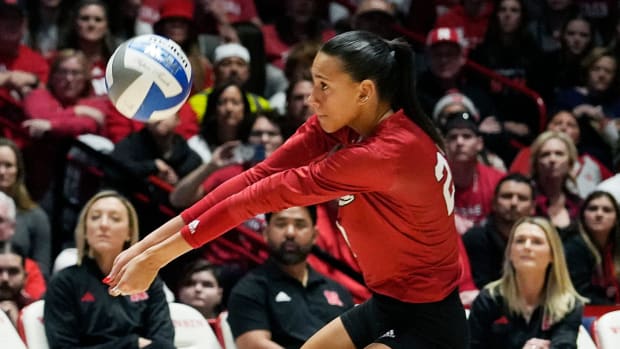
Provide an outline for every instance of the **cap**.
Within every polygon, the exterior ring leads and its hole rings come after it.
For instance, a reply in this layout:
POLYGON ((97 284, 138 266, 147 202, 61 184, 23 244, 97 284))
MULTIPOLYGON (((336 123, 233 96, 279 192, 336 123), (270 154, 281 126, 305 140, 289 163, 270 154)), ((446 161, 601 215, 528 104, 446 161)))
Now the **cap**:
POLYGON ((463 112, 450 113, 446 119, 446 122, 442 129, 444 134, 455 128, 464 129, 468 129, 472 131, 477 134, 479 133, 478 128, 478 124, 474 117, 468 112, 465 111, 463 112))
POLYGON ((456 104, 461 104, 475 119, 477 123, 480 118, 479 112, 470 98, 463 94, 454 90, 448 91, 448 92, 448 93, 438 100, 434 107, 432 115, 433 115, 433 119, 436 123, 441 124, 445 122, 445 118, 442 118, 442 113, 445 108, 451 105, 456 104))
POLYGON ((426 44, 428 48, 436 44, 444 42, 456 44, 463 48, 463 41, 459 32, 456 28, 440 27, 441 28, 436 28, 430 31, 427 37, 426 44))
POLYGON ((5 18, 12 18, 23 19, 25 15, 25 12, 23 8, 20 4, 18 0, 0 0, 0 17, 5 18))
POLYGON ((220 62, 221 60, 232 57, 238 57, 245 61, 246 63, 250 64, 250 55, 248 50, 243 46, 239 44, 235 43, 228 43, 220 45, 215 48, 214 57, 214 63, 216 64, 220 62))
POLYGON ((171 18, 182 18, 190 20, 193 20, 194 6, 194 2, 191 0, 166 0, 162 5, 160 12, 160 20, 171 18))

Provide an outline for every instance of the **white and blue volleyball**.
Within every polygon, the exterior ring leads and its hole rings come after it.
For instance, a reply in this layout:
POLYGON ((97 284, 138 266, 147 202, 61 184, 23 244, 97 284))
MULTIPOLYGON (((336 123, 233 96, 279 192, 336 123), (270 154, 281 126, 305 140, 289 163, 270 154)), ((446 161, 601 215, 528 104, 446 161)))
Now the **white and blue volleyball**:
POLYGON ((192 84, 192 77, 191 66, 187 57, 179 45, 172 40, 158 35, 149 34, 135 37, 128 40, 117 48, 107 63, 105 79, 109 98, 120 113, 129 118, 145 122, 149 120, 154 120, 166 118, 178 111, 189 96, 192 84))

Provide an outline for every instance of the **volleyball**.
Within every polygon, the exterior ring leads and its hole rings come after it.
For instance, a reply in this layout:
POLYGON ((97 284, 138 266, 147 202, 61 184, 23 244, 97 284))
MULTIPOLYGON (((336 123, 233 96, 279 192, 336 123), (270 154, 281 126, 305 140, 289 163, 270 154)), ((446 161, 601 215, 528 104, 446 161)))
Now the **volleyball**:
POLYGON ((148 34, 134 37, 124 42, 118 47, 110 58, 106 67, 105 80, 109 98, 118 111, 126 117, 140 121, 156 120, 166 118, 175 113, 179 110, 190 94, 192 82, 191 66, 187 57, 179 45, 172 40, 158 35, 148 34))

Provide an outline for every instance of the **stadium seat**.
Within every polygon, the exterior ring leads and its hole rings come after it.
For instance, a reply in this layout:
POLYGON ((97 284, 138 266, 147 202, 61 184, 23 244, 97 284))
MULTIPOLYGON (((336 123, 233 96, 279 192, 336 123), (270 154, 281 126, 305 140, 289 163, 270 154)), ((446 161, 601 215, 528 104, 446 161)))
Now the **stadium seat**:
POLYGON ((26 349, 26 347, 8 316, 3 312, 5 311, 0 311, 0 342, 3 348, 26 349))
POLYGON ((597 349, 597 347, 587 330, 582 324, 579 328, 579 331, 577 339, 577 349, 597 349))
POLYGON ((18 326, 21 334, 29 349, 48 349, 49 347, 47 340, 43 321, 44 301, 42 300, 38 300, 23 308, 22 307, 20 322, 18 326))
POLYGON ((175 330, 174 346, 180 349, 223 349, 218 341, 211 327, 208 322, 199 311, 188 305, 175 302, 169 303, 170 314, 175 330))
POLYGON ((620 310, 616 310, 607 313, 598 318, 595 323, 595 333, 597 340, 600 349, 616 349, 620 348, 620 310))
POLYGON ((223 339, 225 348, 223 349, 237 349, 233 335, 230 327, 227 321, 228 313, 229 312, 222 312, 219 316, 219 322, 222 332, 223 339))

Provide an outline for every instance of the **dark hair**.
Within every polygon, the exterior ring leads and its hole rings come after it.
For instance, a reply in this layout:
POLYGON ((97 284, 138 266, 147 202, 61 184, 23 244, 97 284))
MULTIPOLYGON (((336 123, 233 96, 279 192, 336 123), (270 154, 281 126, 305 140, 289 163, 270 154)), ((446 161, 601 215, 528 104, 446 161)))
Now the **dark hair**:
POLYGON ((443 149, 443 142, 442 138, 429 117, 422 111, 417 97, 415 59, 415 55, 407 42, 401 39, 387 41, 372 33, 364 31, 350 31, 338 35, 325 43, 319 51, 338 58, 342 61, 344 71, 349 74, 354 81, 371 80, 375 82, 379 99, 390 102, 391 106, 394 110, 403 109, 406 116, 417 125, 436 143, 443 149))
POLYGON ((27 256, 24 250, 19 246, 14 244, 10 241, 6 240, 8 241, 0 241, 0 255, 5 254, 12 254, 20 256, 22 260, 22 267, 26 268, 25 267, 25 261, 27 257, 27 256))
MULTIPOLYGON (((247 118, 251 117, 250 106, 247 97, 246 91, 237 83, 230 81, 221 84, 214 88, 208 96, 207 105, 202 123, 201 130, 200 132, 209 146, 217 146, 221 144, 219 140, 216 112, 219 98, 226 89, 231 86, 235 86, 240 91, 244 108, 244 117, 240 124, 247 118)), ((239 133, 240 128, 238 125, 236 139, 245 139, 239 133)))
POLYGON ((565 34, 568 26, 571 22, 578 20, 584 22, 588 25, 590 32, 590 41, 583 51, 578 57, 583 57, 589 53, 595 45, 595 41, 597 34, 594 26, 591 21, 579 12, 574 13, 563 22, 560 31, 560 38, 561 46, 564 51, 567 51, 567 45, 564 39, 565 34))
POLYGON ((251 59, 249 63, 249 68, 250 74, 249 79, 245 82, 244 87, 247 91, 263 96, 265 94, 266 82, 267 78, 266 73, 266 68, 267 62, 264 43, 264 38, 261 29, 251 22, 238 22, 233 24, 235 30, 242 46, 246 48, 250 53, 251 59))
MULTIPOLYGON (((308 212, 309 215, 311 219, 313 225, 316 225, 317 221, 317 211, 316 206, 312 205, 308 206, 303 206, 308 212)), ((267 223, 269 223, 273 215, 274 214, 279 212, 267 212, 269 213, 265 213, 267 223)))
POLYGON ((494 193, 495 198, 499 194, 499 190, 504 183, 510 181, 526 184, 530 188, 533 200, 535 198, 536 194, 535 188, 530 178, 520 173, 512 172, 514 173, 509 173, 500 179, 495 188, 494 193))
POLYGON ((181 272, 181 276, 178 282, 176 291, 178 292, 179 289, 189 283, 193 275, 200 272, 205 271, 211 272, 219 284, 221 281, 221 268, 218 266, 212 264, 206 260, 199 258, 189 264, 185 265, 181 272))
POLYGON ((100 6, 104 11, 107 23, 108 23, 108 30, 103 39, 103 57, 106 61, 112 54, 116 46, 113 41, 110 25, 110 19, 111 15, 106 1, 100 0, 82 0, 74 4, 74 5, 69 12, 67 21, 61 21, 64 25, 59 31, 59 37, 58 48, 60 49, 69 48, 80 49, 79 42, 78 32, 76 28, 76 23, 79 16, 79 11, 84 7, 92 5, 100 6))

